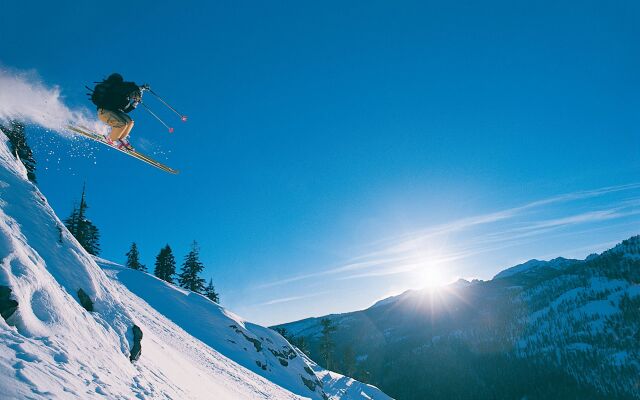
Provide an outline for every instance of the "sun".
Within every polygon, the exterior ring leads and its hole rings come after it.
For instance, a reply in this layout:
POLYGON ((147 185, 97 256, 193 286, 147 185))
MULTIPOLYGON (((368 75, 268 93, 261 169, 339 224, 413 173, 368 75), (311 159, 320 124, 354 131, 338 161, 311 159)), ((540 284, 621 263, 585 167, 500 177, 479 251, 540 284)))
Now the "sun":
POLYGON ((426 263, 416 269, 416 272, 415 276, 418 281, 419 286, 435 289, 436 288, 440 288, 446 284, 446 280, 442 272, 437 265, 430 265, 426 263))
POLYGON ((446 246, 442 243, 436 243, 432 242, 427 244, 423 243, 421 247, 413 250, 412 259, 415 268, 410 275, 411 285, 415 287, 425 288, 439 288, 447 284, 448 277, 446 273, 449 260, 448 253, 446 246))

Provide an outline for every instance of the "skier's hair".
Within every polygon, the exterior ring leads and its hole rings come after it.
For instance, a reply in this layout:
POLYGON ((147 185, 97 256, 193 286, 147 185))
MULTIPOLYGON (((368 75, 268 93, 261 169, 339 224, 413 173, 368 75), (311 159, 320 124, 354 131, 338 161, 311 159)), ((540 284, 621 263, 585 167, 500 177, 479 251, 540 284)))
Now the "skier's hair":
POLYGON ((111 82, 123 82, 123 76, 118 73, 112 73, 106 80, 106 81, 111 82))

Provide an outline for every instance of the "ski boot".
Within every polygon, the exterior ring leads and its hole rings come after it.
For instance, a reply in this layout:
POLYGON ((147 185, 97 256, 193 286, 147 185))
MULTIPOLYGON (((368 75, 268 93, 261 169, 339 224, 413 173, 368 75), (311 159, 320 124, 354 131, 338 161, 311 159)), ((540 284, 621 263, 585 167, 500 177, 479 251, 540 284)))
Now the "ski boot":
POLYGON ((109 135, 110 134, 104 134, 103 137, 104 142, 113 147, 118 147, 118 140, 112 140, 109 135))
POLYGON ((129 151, 135 151, 134 147, 131 144, 128 139, 129 138, 123 138, 119 140, 119 142, 120 144, 118 148, 123 149, 129 151))

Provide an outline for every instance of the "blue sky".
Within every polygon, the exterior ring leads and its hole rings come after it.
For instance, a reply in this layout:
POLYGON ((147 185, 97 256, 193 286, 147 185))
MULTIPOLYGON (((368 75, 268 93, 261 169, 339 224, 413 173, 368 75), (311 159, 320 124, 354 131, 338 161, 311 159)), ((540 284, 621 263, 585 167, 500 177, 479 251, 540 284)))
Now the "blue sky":
POLYGON ((116 70, 137 83, 147 83, 191 118, 183 125, 151 98, 147 101, 177 128, 172 136, 142 110, 135 110, 132 143, 183 172, 173 177, 112 151, 33 127, 28 132, 38 160, 40 187, 62 218, 68 214, 86 181, 91 218, 101 228, 103 256, 121 262, 132 240, 139 244, 144 262, 151 267, 159 248, 169 242, 180 261, 194 238, 201 243, 206 278, 213 277, 226 306, 249 319, 266 324, 362 308, 387 295, 458 277, 490 278, 501 269, 530 258, 583 257, 640 231, 640 136, 638 132, 640 103, 639 5, 635 2, 509 2, 505 1, 201 2, 101 2, 14 2, 4 5, 0 25, 0 64, 13 70, 35 70, 46 85, 58 85, 69 107, 89 107, 84 87, 116 70))

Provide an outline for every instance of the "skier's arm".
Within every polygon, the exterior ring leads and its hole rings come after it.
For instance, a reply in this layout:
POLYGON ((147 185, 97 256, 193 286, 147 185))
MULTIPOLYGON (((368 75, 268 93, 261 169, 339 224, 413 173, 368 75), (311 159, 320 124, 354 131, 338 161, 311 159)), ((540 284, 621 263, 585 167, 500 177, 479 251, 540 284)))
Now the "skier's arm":
POLYGON ((128 100, 128 104, 121 110, 127 113, 135 109, 140 102, 142 97, 142 92, 141 87, 133 82, 124 82, 122 88, 124 93, 125 93, 128 100))

